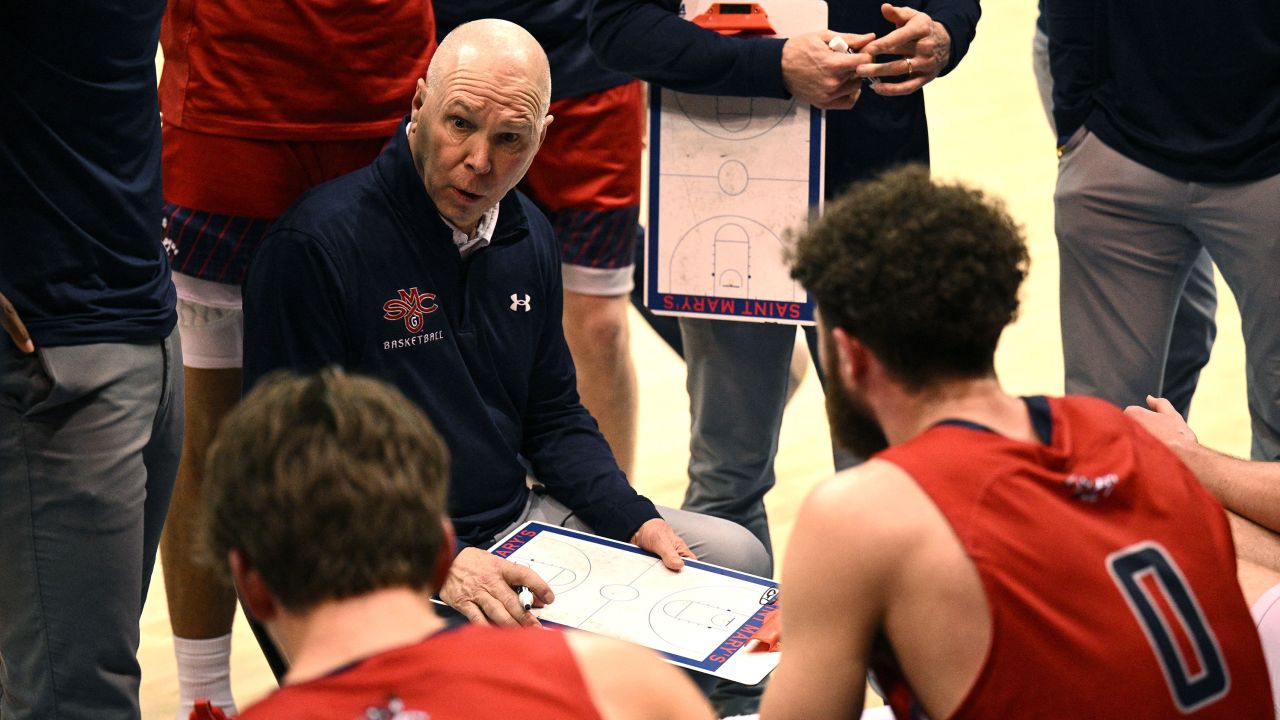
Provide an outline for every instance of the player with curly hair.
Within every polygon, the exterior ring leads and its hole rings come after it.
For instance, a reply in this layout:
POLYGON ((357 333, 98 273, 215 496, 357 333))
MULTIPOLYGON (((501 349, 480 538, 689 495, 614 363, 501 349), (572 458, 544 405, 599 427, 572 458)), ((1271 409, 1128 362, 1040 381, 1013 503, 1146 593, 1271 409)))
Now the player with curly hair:
POLYGON ((1215 718, 1260 717, 1270 714, 1269 686, 1258 638, 1232 572, 1235 561, 1225 513, 1171 452, 1118 409, 1090 397, 1015 397, 1002 390, 993 367, 998 338, 1015 315, 1029 260, 1021 232, 1001 206, 974 189, 934 182, 916 166, 852 187, 796 244, 792 272, 818 300, 833 436, 871 459, 815 488, 797 518, 781 582, 783 659, 764 698, 762 718, 846 717, 862 707, 866 670, 872 669, 897 717, 1036 717, 1215 718))

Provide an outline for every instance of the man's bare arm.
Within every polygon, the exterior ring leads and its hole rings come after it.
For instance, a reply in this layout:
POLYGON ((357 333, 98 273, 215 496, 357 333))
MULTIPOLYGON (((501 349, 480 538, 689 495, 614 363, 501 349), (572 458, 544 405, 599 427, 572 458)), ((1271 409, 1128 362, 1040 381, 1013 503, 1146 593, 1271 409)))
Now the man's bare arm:
POLYGON ((1234 513, 1228 511, 1227 515, 1238 561, 1250 563, 1280 574, 1280 535, 1234 513))
POLYGON ((856 717, 863 705, 867 661, 873 639, 884 617, 887 600, 885 589, 891 586, 902 536, 900 521, 884 522, 882 495, 891 491, 877 481, 897 469, 885 463, 874 461, 845 472, 817 487, 807 498, 797 518, 786 555, 780 591, 782 658, 763 699, 761 719, 856 717))
POLYGON ((1125 413, 1171 449, 1192 471, 1206 488, 1229 510, 1275 532, 1280 532, 1280 463, 1238 459, 1203 446, 1170 403, 1162 398, 1147 397, 1149 409, 1133 406, 1126 408, 1125 413))

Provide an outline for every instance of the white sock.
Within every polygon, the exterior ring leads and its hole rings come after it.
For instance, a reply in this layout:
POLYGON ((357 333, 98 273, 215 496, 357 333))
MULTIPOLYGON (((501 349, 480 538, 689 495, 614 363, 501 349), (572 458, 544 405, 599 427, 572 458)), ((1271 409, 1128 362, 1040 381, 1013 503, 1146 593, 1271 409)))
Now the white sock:
POLYGON ((206 698, 210 700, 230 717, 237 714, 230 683, 231 634, 211 639, 193 639, 173 637, 178 674, 179 698, 176 720, 188 720, 197 699, 206 698))

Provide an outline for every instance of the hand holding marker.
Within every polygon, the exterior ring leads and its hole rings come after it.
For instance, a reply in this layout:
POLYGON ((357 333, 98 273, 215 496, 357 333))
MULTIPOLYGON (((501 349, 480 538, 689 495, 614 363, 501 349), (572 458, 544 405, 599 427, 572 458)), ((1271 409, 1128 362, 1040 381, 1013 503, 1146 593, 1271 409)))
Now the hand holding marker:
MULTIPOLYGON (((835 35, 828 43, 828 47, 835 52, 843 52, 849 54, 854 54, 853 50, 843 38, 839 35, 835 35)), ((876 77, 865 78, 871 86, 875 86, 880 80, 876 77)))
MULTIPOLYGON (((529 612, 533 606, 534 599, 532 591, 526 585, 519 585, 514 587, 518 597, 518 601, 525 612, 529 612)), ((528 566, 516 561, 512 561, 513 565, 528 567, 528 566)))

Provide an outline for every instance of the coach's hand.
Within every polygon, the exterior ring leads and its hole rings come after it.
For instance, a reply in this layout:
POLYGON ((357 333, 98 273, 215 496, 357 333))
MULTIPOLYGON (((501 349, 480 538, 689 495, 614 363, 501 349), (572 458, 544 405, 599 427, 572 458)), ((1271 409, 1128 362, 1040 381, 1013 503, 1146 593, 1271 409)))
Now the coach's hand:
POLYGON ((0 292, 0 323, 17 348, 24 353, 29 354, 34 352, 34 345, 28 331, 14 307, 4 294, 0 292))
POLYGON ((896 26, 895 30, 865 45, 861 51, 873 56, 889 54, 898 55, 902 58, 884 63, 867 62, 857 69, 858 75, 866 78, 904 76, 905 80, 898 82, 880 82, 873 86, 874 92, 887 96, 905 95, 918 90, 924 85, 936 78, 946 69, 951 57, 951 38, 945 26, 935 21, 927 14, 908 7, 898 7, 885 2, 881 7, 882 15, 896 26))
POLYGON ((858 50, 873 39, 875 35, 840 34, 854 53, 835 52, 827 45, 838 33, 826 30, 793 36, 786 41, 782 50, 781 69, 784 85, 795 99, 823 109, 851 109, 856 102, 861 90, 861 79, 854 73, 859 65, 872 59, 870 55, 858 54, 858 50))
POLYGON ((632 537, 631 542, 639 547, 659 556, 666 568, 679 571, 684 565, 683 558, 696 559, 696 555, 689 549, 687 545, 675 532, 668 523, 660 518, 654 518, 644 523, 632 537))
POLYGON ((554 594, 548 584, 530 568, 518 565, 476 548, 464 548, 454 559, 440 594, 441 599, 460 612, 471 622, 484 625, 491 624, 505 626, 525 625, 536 626, 541 625, 533 614, 524 610, 513 587, 525 586, 533 593, 535 607, 541 607, 554 601, 554 594))

